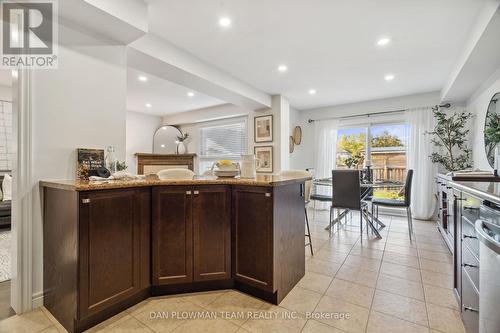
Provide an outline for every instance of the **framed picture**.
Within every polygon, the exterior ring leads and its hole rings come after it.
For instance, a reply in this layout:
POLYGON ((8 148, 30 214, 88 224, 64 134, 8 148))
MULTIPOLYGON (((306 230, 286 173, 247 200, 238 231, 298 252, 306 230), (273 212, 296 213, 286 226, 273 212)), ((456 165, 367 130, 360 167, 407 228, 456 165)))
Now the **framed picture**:
POLYGON ((254 139, 255 143, 269 142, 273 142, 273 115, 267 115, 265 116, 254 117, 254 139))
POLYGON ((254 148, 254 152, 256 156, 256 157, 260 162, 260 167, 257 172, 272 173, 273 171, 273 147, 271 146, 257 146, 255 147, 254 148))
POLYGON ((91 176, 97 176, 97 169, 104 166, 104 149, 91 149, 77 148, 77 179, 84 180, 88 179, 91 176))

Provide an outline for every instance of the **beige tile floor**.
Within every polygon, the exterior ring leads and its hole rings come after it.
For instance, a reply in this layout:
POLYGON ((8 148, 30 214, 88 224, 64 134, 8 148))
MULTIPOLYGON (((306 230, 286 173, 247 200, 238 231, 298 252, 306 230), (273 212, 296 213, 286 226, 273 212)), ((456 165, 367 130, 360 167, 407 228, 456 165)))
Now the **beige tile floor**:
MULTIPOLYGON (((443 243, 434 223, 414 220, 415 239, 410 243, 405 217, 382 217, 387 226, 382 232, 383 238, 379 240, 365 233, 360 239, 358 214, 354 214, 354 221, 345 225, 330 238, 324 227, 327 222, 327 213, 316 211, 315 220, 311 219, 311 228, 315 253, 313 257, 306 250, 306 275, 278 307, 234 290, 230 290, 153 298, 147 300, 89 330, 89 332, 284 332, 328 332, 409 333, 416 332, 439 333, 461 333, 465 332, 452 291, 452 276, 451 255, 443 243), (151 318, 157 313, 190 315, 218 313, 216 319, 190 318, 151 318), (249 312, 253 314, 238 317, 234 315, 249 312)), ((0 332, 54 333, 66 332, 45 309, 41 308, 26 314, 9 318, 0 322, 0 332)))

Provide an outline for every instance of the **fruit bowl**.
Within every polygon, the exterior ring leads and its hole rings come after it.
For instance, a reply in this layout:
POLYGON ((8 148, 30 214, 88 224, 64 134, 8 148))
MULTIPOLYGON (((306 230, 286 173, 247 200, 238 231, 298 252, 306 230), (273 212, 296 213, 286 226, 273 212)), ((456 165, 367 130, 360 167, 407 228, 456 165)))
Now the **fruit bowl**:
POLYGON ((239 164, 238 163, 234 163, 228 160, 222 160, 215 162, 213 166, 212 165, 213 174, 218 177, 236 177, 240 172, 239 164))
POLYGON ((236 171, 239 169, 238 164, 228 160, 220 160, 215 163, 215 167, 214 170, 227 171, 236 171))

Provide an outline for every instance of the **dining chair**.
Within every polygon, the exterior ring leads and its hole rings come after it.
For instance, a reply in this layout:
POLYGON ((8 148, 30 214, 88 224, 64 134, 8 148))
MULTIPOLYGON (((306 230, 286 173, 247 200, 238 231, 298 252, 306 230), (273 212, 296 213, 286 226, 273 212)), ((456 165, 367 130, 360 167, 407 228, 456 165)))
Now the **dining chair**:
POLYGON ((180 168, 171 168, 173 169, 168 169, 160 170, 157 174, 159 178, 159 179, 163 180, 172 179, 193 179, 194 175, 194 172, 188 169, 180 168))
MULTIPOLYGON (((363 209, 366 209, 367 205, 366 203, 362 202, 361 197, 360 176, 360 172, 357 170, 332 170, 332 181, 333 187, 331 201, 332 203, 330 211, 330 236, 331 234, 333 220, 332 217, 333 209, 341 210, 351 210, 360 211, 360 231, 362 234, 363 228, 363 209)), ((340 223, 340 220, 336 223, 340 223)))
POLYGON ((413 169, 408 169, 404 189, 404 200, 392 199, 374 198, 371 200, 372 206, 372 217, 374 212, 374 207, 378 208, 379 207, 402 208, 406 209, 407 215, 409 233, 410 241, 412 240, 413 228, 412 222, 411 201, 411 191, 412 187, 413 169))
MULTIPOLYGON (((305 203, 304 209, 305 213, 305 221, 307 229, 307 234, 304 236, 308 237, 309 243, 305 244, 305 246, 309 246, 310 248, 311 255, 314 255, 313 250, 311 234, 310 229, 308 216, 307 207, 310 201, 312 181, 308 180, 309 181, 305 181, 304 195, 305 203)), ((284 170, 279 173, 279 176, 288 177, 312 177, 311 171, 303 170, 284 170)))
MULTIPOLYGON (((310 202, 311 201, 313 201, 313 219, 315 219, 316 209, 316 203, 317 201, 322 202, 326 202, 331 203, 331 195, 321 194, 317 193, 317 187, 313 184, 311 188, 310 202)), ((313 168, 307 168, 306 171, 310 172, 312 176, 313 180, 316 179, 315 174, 315 169, 313 168)))

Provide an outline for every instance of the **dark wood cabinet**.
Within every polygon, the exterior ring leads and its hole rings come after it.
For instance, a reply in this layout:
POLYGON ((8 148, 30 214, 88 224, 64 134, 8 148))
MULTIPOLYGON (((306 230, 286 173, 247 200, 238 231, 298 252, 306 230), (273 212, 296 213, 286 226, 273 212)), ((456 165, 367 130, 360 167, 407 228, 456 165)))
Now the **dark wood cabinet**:
POLYGON ((233 254, 233 262, 234 276, 235 280, 265 291, 273 292, 273 222, 272 218, 273 206, 272 189, 261 187, 235 187, 232 194, 233 200, 233 228, 234 238, 233 245, 234 249, 233 254))
POLYGON ((230 215, 231 210, 230 189, 226 186, 201 186, 197 187, 187 186, 166 186, 153 189, 153 277, 155 285, 164 285, 186 283, 201 281, 229 279, 231 271, 230 236, 231 232, 230 215))
POLYGON ((149 269, 149 214, 150 194, 149 190, 131 190, 88 192, 80 194, 79 221, 79 291, 79 317, 85 317, 101 311, 130 297, 149 286, 149 276, 142 274, 149 269))
POLYGON ((230 189, 226 186, 207 186, 205 187, 195 187, 193 190, 192 202, 193 230, 193 281, 199 281, 230 279, 231 275, 231 200, 230 189))
POLYGON ((305 224, 304 201, 304 184, 292 184, 276 187, 264 187, 236 186, 232 188, 233 206, 232 230, 233 234, 233 275, 237 287, 247 290, 275 304, 280 302, 305 274, 305 248, 304 244, 305 224))
POLYGON ((151 283, 150 271, 151 227, 151 188, 139 188, 78 192, 44 187, 44 305, 69 332, 80 332, 85 330, 115 313, 121 311, 147 297, 151 283))
POLYGON ((193 245, 191 187, 181 186, 166 186, 153 188, 153 230, 152 234, 153 250, 152 254, 153 260, 153 284, 158 285, 185 283, 191 282, 193 278, 193 245))

